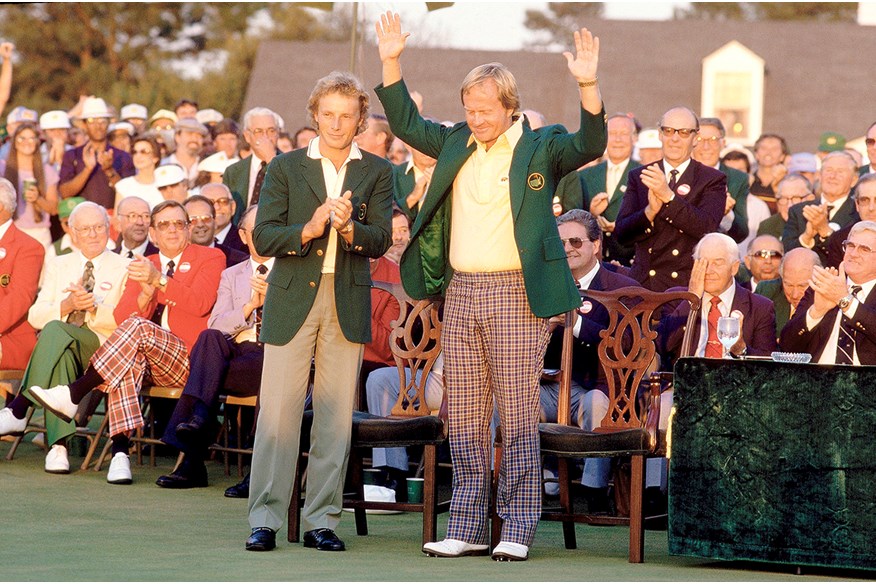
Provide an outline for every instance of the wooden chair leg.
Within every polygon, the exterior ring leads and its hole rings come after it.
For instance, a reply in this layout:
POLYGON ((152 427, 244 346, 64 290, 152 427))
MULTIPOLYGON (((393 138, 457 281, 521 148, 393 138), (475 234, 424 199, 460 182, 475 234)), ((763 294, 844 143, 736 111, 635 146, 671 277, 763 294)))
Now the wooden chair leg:
POLYGON ((490 506, 492 514, 491 527, 491 549, 499 544, 501 539, 501 534, 503 521, 498 513, 497 504, 498 481, 502 458, 502 444, 494 445, 494 458, 493 471, 491 485, 491 491, 490 506))
POLYGON ((564 541, 566 549, 577 549, 573 502, 571 494, 572 483, 570 473, 570 459, 558 456, 558 476, 560 504, 564 517, 562 521, 563 527, 564 541))
POLYGON ((106 433, 108 438, 108 433, 109 419, 108 415, 105 415, 95 435, 91 441, 85 458, 80 466, 80 470, 87 470, 92 461, 101 439, 106 433))
POLYGON ((631 462, 630 509, 630 530, 629 563, 644 563, 644 518, 643 499, 645 487, 644 455, 633 455, 631 462))
POLYGON ((288 513, 287 526, 287 541, 293 543, 299 542, 300 538, 300 517, 301 503, 302 483, 304 474, 305 456, 299 453, 296 470, 293 480, 293 486, 288 513))
POLYGON ((32 417, 35 412, 35 408, 32 406, 27 409, 24 433, 20 436, 16 436, 9 451, 6 456, 6 461, 12 461, 17 450, 21 443, 23 442, 24 438, 28 432, 27 427, 30 423, 32 417))
POLYGON ((423 544, 436 541, 437 537, 437 503, 438 499, 437 486, 437 447, 433 444, 425 445, 423 455, 424 477, 423 502, 423 544))

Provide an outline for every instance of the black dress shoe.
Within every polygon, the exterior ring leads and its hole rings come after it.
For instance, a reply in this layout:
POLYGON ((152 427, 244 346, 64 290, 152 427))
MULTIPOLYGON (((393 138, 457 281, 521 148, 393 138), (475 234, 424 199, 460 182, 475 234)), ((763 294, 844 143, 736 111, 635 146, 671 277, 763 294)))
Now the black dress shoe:
POLYGON ((228 488, 224 493, 225 497, 234 498, 248 498, 249 494, 250 478, 250 474, 248 473, 239 483, 228 488))
POLYGON ((187 421, 177 425, 176 430, 177 437, 182 441, 186 443, 193 444, 199 440, 207 422, 204 418, 196 415, 187 421))
POLYGON ((325 528, 312 530, 305 533, 303 543, 304 547, 315 548, 320 551, 344 551, 345 547, 344 543, 337 536, 332 529, 325 528))
POLYGON ((266 527, 254 528, 251 534, 247 540, 246 539, 245 549, 249 551, 270 551, 276 547, 275 531, 266 527))
POLYGON ((172 474, 160 476, 155 483, 162 488, 181 489, 208 487, 207 471, 203 462, 195 463, 191 463, 186 459, 172 474))

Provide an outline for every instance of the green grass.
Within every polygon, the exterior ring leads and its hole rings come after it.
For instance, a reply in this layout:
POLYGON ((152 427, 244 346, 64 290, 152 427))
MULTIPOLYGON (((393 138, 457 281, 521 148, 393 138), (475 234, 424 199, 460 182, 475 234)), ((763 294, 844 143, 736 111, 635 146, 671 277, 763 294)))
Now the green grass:
MULTIPOLYGON (((486 558, 438 559, 425 557, 420 550, 421 517, 417 514, 369 516, 369 536, 356 536, 352 515, 346 513, 337 532, 349 549, 343 553, 318 552, 285 542, 285 531, 278 534, 278 549, 269 553, 245 552, 243 544, 249 532, 245 500, 223 498, 223 490, 237 481, 237 476, 225 477, 221 463, 208 463, 210 487, 179 492, 155 487, 154 479, 170 470, 174 460, 160 457, 158 468, 133 466, 134 484, 129 486, 108 485, 104 472, 78 471, 64 477, 43 473, 43 452, 29 442, 22 445, 14 462, 0 461, 0 489, 6 509, 0 522, 0 581, 275 581, 447 581, 758 581, 844 579, 866 577, 872 574, 805 569, 802 577, 794 575, 795 567, 674 557, 668 556, 666 531, 649 531, 646 535, 646 564, 634 565, 627 563, 628 530, 624 527, 577 526, 579 550, 564 550, 560 523, 542 522, 528 563, 496 563, 486 558)), ((439 526, 439 536, 443 536, 447 518, 444 513, 439 526)), ((9 443, 2 443, 0 456, 8 452, 9 443)), ((74 466, 82 460, 71 456, 74 466)))

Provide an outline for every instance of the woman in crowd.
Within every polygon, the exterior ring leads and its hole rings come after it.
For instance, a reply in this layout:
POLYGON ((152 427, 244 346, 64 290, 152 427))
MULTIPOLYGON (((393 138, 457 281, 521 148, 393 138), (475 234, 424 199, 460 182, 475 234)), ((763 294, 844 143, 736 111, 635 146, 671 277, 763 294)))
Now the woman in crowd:
POLYGON ((132 140, 131 153, 136 171, 135 176, 124 178, 115 184, 116 196, 115 203, 128 196, 136 196, 143 199, 153 207, 164 200, 155 183, 154 171, 160 162, 160 146, 152 137, 140 136, 132 140))
POLYGON ((18 197, 17 217, 14 224, 19 228, 47 247, 53 241, 50 232, 50 216, 57 213, 59 175, 50 164, 44 164, 40 150, 40 142, 37 126, 32 123, 23 123, 14 131, 7 160, 0 160, 0 173, 17 187, 18 197))

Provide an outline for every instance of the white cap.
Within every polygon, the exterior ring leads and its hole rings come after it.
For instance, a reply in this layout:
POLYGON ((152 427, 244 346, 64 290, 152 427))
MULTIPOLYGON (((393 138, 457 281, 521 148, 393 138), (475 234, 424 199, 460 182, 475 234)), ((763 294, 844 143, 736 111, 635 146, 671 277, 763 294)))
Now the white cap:
POLYGON ((61 110, 54 110, 44 113, 39 119, 39 125, 43 130, 56 129, 70 129, 71 125, 67 113, 61 110))
POLYGON ((182 167, 176 164, 166 164, 156 168, 154 172, 155 186, 158 188, 174 185, 187 180, 188 178, 182 167))
POLYGON ((214 109, 204 109, 198 111, 195 116, 195 117, 199 123, 207 125, 213 123, 217 123, 221 121, 225 118, 221 113, 214 109))
POLYGON ((239 159, 229 159, 224 151, 219 151, 198 162, 198 171, 203 172, 220 173, 224 173, 226 168, 238 160, 239 159))
POLYGON ((151 123, 159 119, 168 119, 175 123, 178 118, 174 112, 166 109, 160 109, 153 114, 149 120, 150 124, 151 123))
POLYGON ((101 98, 94 97, 90 97, 85 99, 79 119, 98 118, 110 118, 114 116, 109 109, 105 101, 101 98))
POLYGON ((29 122, 38 123, 38 113, 34 110, 22 106, 18 106, 8 113, 6 121, 7 125, 15 123, 29 122))
POLYGON ((113 132, 121 130, 126 132, 129 136, 133 136, 135 132, 134 126, 128 122, 117 122, 109 125, 108 130, 108 134, 112 134, 113 132))
POLYGON ((662 148, 662 142, 660 141, 658 128, 647 128, 639 132, 636 145, 638 149, 662 148))
POLYGON ((138 119, 145 120, 148 116, 148 111, 145 106, 138 104, 129 104, 122 107, 120 111, 120 119, 124 121, 130 119, 138 119))

